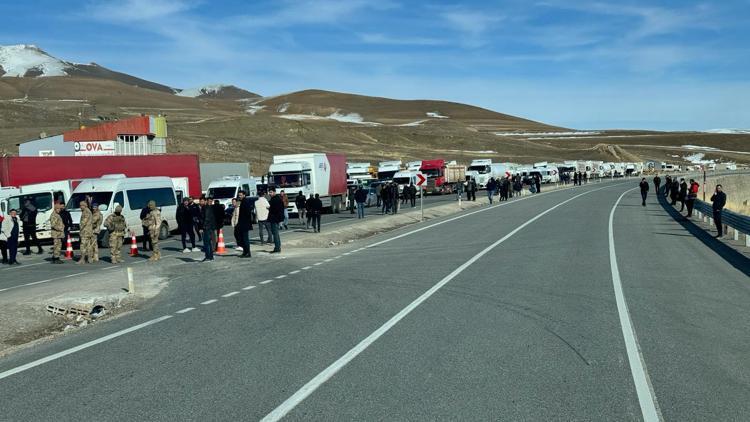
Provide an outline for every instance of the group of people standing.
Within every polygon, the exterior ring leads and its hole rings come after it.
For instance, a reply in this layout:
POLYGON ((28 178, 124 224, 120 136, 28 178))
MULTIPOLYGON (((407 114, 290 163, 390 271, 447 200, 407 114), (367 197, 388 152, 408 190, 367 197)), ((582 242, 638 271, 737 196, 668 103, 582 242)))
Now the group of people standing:
MULTIPOLYGON (((416 207, 417 188, 413 183, 403 186, 402 190, 397 183, 390 181, 376 186, 375 191, 377 199, 376 206, 380 208, 383 215, 392 214, 398 214, 399 204, 403 205, 409 204, 412 208, 416 207)), ((361 215, 364 216, 364 203, 368 197, 364 196, 361 215)))

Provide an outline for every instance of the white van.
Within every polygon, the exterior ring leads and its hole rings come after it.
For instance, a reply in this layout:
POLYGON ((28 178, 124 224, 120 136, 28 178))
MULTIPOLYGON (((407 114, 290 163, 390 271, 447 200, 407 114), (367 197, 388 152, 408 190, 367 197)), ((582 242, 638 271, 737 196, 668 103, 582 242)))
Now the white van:
MULTIPOLYGON (((51 228, 49 223, 49 219, 53 211, 53 202, 57 200, 64 202, 71 196, 71 181, 65 180, 22 186, 18 189, 12 188, 3 188, 0 194, 0 209, 5 216, 10 209, 16 209, 19 216, 26 200, 30 200, 33 205, 37 210, 36 224, 37 226, 37 237, 41 240, 51 238, 51 228)), ((23 241, 23 233, 19 233, 19 241, 23 241)))
POLYGON ((212 181, 209 185, 206 193, 207 197, 211 197, 215 200, 219 200, 221 204, 227 207, 231 204, 231 200, 237 197, 240 190, 245 191, 248 197, 257 197, 257 183, 255 178, 243 178, 239 176, 225 176, 220 179, 212 181))
POLYGON ((403 195, 403 189, 413 183, 417 188, 417 197, 421 196, 421 186, 416 186, 418 181, 417 175, 421 172, 409 171, 401 171, 394 174, 392 181, 397 184, 399 191, 399 195, 403 195))
MULTIPOLYGON (((65 208, 71 213, 73 224, 72 233, 79 233, 80 211, 79 202, 89 200, 92 204, 96 203, 103 215, 103 222, 112 213, 117 205, 121 205, 123 209, 122 214, 126 219, 127 231, 142 236, 141 211, 152 199, 161 212, 162 222, 159 235, 159 239, 166 239, 169 235, 171 230, 177 229, 176 212, 178 204, 173 182, 169 177, 156 177, 128 178, 123 174, 105 175, 98 179, 85 179, 76 187, 65 208)), ((102 227, 99 237, 100 244, 108 245, 108 231, 102 227)))

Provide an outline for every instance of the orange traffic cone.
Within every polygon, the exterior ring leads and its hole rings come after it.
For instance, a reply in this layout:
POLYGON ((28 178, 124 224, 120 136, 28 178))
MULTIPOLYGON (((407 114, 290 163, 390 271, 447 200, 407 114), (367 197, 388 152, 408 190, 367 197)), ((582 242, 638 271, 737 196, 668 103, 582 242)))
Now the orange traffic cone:
POLYGON ((69 260, 73 259, 73 250, 72 241, 70 235, 67 236, 66 246, 65 259, 69 260))
POLYGON ((223 231, 224 230, 220 229, 219 232, 217 247, 216 253, 219 254, 223 254, 226 252, 223 231))
POLYGON ((131 231, 131 241, 130 256, 136 257, 138 254, 137 242, 135 234, 131 231))

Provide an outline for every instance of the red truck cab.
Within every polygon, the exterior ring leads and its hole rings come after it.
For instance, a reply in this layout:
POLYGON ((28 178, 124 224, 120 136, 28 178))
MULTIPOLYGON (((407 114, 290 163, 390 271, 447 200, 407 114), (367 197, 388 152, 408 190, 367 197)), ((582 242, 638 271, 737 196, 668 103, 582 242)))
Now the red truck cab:
POLYGON ((431 194, 440 194, 445 193, 445 174, 446 164, 444 159, 436 159, 432 160, 423 160, 419 171, 428 178, 425 188, 426 193, 431 194))

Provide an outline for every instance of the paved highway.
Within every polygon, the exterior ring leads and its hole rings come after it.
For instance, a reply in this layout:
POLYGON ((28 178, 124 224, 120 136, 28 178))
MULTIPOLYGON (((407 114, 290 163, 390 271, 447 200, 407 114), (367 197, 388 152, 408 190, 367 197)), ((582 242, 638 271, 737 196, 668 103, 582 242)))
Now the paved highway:
POLYGON ((270 256, 251 261, 229 259, 176 272, 167 290, 140 311, 0 359, 0 420, 77 419, 90 416, 105 420, 527 420, 745 420, 750 412, 750 295, 748 260, 704 234, 693 235, 652 195, 644 208, 634 180, 551 192, 416 225, 337 248, 279 259, 270 256))

